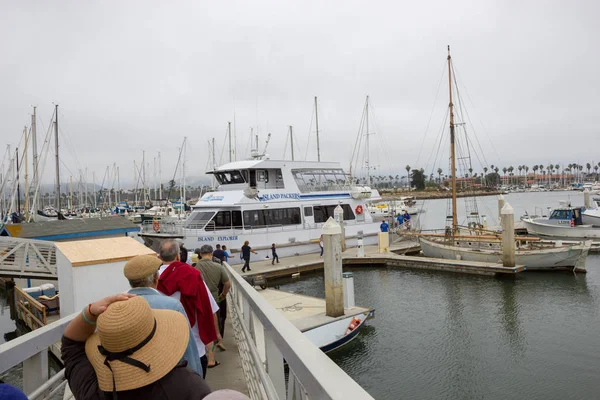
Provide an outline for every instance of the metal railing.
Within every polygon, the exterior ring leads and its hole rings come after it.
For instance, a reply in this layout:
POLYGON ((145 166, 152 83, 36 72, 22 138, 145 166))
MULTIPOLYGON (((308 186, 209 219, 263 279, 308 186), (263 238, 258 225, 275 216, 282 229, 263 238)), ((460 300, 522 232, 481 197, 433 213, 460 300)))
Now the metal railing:
POLYGON ((0 237, 0 276, 39 278, 53 279, 57 279, 56 248, 53 242, 46 241, 8 237, 0 237))
POLYGON ((267 301, 226 263, 224 265, 232 282, 229 299, 229 308, 236 339, 239 349, 242 367, 251 399, 259 400, 334 399, 372 399, 372 397, 267 301), (287 377, 283 364, 287 364, 287 377))
POLYGON ((48 348, 60 340, 65 328, 73 318, 80 313, 76 313, 54 322, 0 345, 0 374, 23 362, 23 390, 31 399, 40 400, 49 398, 66 385, 63 369, 48 380, 48 348))

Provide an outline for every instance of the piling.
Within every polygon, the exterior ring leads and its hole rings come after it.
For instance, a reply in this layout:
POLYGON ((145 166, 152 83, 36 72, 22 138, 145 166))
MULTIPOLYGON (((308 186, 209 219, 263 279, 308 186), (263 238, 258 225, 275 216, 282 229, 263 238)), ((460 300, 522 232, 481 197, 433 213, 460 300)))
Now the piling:
POLYGON ((344 308, 353 308, 355 305, 354 287, 353 274, 352 272, 343 272, 343 286, 344 304, 344 308))
POLYGON ((515 267, 515 253, 516 249, 514 227, 514 210, 509 203, 505 203, 501 210, 500 216, 502 232, 502 262, 504 267, 515 267))
POLYGON ((331 216, 324 225, 322 229, 324 248, 324 269, 325 287, 326 315, 330 317, 338 317, 344 315, 344 299, 342 277, 342 259, 341 236, 341 230, 340 226, 331 216))
POLYGON ((361 230, 362 231, 358 231, 357 238, 357 257, 364 257, 365 255, 364 248, 363 231, 361 230))
POLYGON ((584 195, 584 204, 586 208, 592 208, 592 206, 590 196, 591 192, 587 189, 585 189, 583 193, 584 195))
POLYGON ((387 232, 379 232, 378 235, 378 253, 389 253, 389 233, 387 232))
POLYGON ((334 217, 336 221, 339 225, 341 230, 341 246, 342 252, 346 252, 345 235, 345 229, 343 215, 343 209, 339 204, 334 210, 334 217))
POLYGON ((498 219, 499 223, 501 219, 501 214, 503 206, 504 206, 505 202, 504 196, 501 193, 498 197, 498 219))

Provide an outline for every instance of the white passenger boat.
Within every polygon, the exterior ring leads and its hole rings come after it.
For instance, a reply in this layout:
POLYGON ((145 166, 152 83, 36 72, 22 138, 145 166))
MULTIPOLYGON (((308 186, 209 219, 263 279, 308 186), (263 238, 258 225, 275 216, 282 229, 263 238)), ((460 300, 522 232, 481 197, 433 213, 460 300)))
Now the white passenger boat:
MULTIPOLYGON (((182 238, 186 247, 191 250, 206 243, 226 245, 230 253, 237 253, 247 239, 254 251, 260 251, 258 257, 270 256, 271 244, 276 243, 279 257, 318 252, 322 225, 330 217, 334 217, 334 210, 338 205, 342 207, 345 226, 346 243, 350 247, 356 245, 359 232, 365 245, 376 244, 380 221, 374 220, 367 209, 366 200, 380 200, 379 192, 364 186, 353 186, 338 162, 308 162, 254 158, 250 160, 232 162, 207 172, 215 177, 219 184, 217 191, 206 193, 192 209, 190 216, 179 226, 174 222, 154 222, 143 224, 140 236, 148 246, 156 250, 164 238, 182 238)), ((230 263, 240 262, 240 255, 236 254, 230 259, 230 263)))

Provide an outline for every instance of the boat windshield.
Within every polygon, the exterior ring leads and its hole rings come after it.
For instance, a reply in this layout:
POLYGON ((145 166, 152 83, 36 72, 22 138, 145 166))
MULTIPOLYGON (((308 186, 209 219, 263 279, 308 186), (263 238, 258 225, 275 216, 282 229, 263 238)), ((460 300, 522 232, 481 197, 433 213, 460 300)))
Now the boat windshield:
POLYGON ((213 211, 193 211, 190 215, 186 220, 183 227, 190 229, 203 229, 213 216, 214 216, 215 212, 213 211))
POLYGON ((242 175, 239 170, 234 170, 230 171, 215 172, 214 175, 220 185, 230 184, 234 184, 245 183, 246 181, 242 175))
POLYGON ((347 190, 351 189, 347 176, 342 169, 293 169, 292 173, 299 188, 300 192, 330 191, 347 190))
POLYGON ((570 210, 554 210, 551 215, 550 218, 551 219, 570 220, 572 217, 570 210))

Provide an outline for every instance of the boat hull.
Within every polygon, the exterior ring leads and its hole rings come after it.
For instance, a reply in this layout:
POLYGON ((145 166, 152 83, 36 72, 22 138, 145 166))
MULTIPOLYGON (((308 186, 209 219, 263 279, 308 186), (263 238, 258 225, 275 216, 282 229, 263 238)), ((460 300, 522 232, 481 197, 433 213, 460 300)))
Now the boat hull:
POLYGON ((370 314, 365 313, 352 316, 308 330, 303 332, 307 338, 324 352, 329 352, 341 347, 357 337, 361 329, 364 325, 370 314), (347 333, 348 327, 354 318, 360 319, 360 324, 353 330, 347 333))
POLYGON ((582 215, 582 220, 584 224, 592 225, 596 227, 600 227, 600 210, 596 209, 592 210, 589 210, 585 211, 582 215))
MULTIPOLYGON (((527 270, 555 270, 568 269, 585 270, 585 262, 591 246, 591 241, 582 244, 571 246, 563 246, 540 250, 529 250, 517 249, 515 256, 515 260, 516 264, 526 266, 527 270)), ((426 257, 482 262, 495 263, 501 263, 502 254, 501 249, 488 250, 482 248, 487 244, 478 244, 479 248, 471 247, 467 247, 469 242, 464 243, 465 247, 453 245, 450 245, 421 237, 419 241, 423 252, 426 257)))
POLYGON ((589 225, 572 227, 567 225, 563 226, 544 224, 536 221, 530 218, 521 218, 528 232, 538 235, 560 238, 596 239, 600 238, 600 228, 595 228, 589 225))

